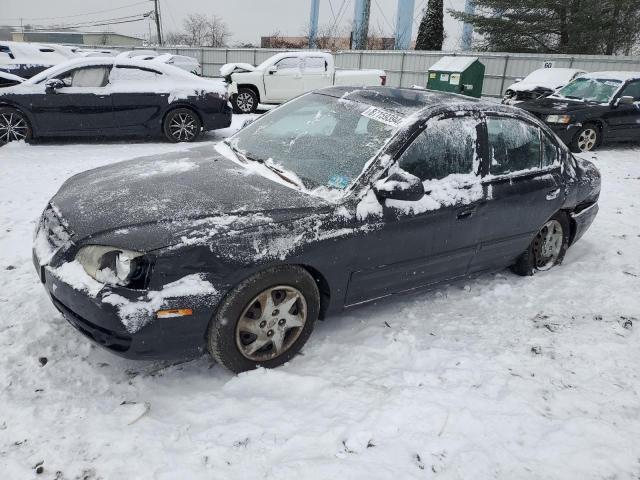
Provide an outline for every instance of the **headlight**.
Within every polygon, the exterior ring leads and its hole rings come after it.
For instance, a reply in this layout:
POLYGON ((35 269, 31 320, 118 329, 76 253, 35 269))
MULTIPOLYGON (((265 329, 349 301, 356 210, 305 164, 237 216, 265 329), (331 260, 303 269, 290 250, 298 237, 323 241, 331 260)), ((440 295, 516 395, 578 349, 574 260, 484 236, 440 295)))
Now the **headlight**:
POLYGON ((546 123, 566 124, 570 123, 571 119, 572 118, 568 115, 548 115, 545 119, 546 123))
POLYGON ((112 285, 126 286, 132 288, 144 288, 150 267, 150 263, 143 253, 108 246, 90 245, 80 249, 76 255, 76 259, 83 267, 87 274, 99 282, 112 285))

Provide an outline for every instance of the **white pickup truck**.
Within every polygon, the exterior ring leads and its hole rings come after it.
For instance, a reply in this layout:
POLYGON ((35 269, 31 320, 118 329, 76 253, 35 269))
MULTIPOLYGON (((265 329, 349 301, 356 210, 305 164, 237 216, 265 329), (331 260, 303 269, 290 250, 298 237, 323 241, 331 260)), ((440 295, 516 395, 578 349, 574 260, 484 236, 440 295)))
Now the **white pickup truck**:
POLYGON ((334 85, 365 86, 386 85, 386 73, 382 70, 336 70, 333 55, 317 51, 303 52, 295 51, 276 54, 257 66, 244 63, 227 63, 220 68, 220 74, 229 84, 232 105, 236 113, 252 113, 257 109, 258 103, 267 104, 279 104, 306 92, 334 85))

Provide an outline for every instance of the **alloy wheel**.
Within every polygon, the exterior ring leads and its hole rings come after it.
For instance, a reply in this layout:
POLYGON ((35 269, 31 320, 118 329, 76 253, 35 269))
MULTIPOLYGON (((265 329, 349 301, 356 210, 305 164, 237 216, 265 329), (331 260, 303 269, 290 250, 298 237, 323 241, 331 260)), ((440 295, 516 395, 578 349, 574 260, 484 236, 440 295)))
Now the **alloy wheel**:
POLYGON ((7 143, 13 141, 26 140, 29 132, 29 127, 26 120, 22 114, 15 112, 13 113, 4 113, 0 114, 0 143, 7 143))
POLYGON ((236 102, 238 109, 245 113, 251 113, 253 109, 254 105, 254 99, 252 95, 246 92, 242 92, 237 95, 236 102))
POLYGON ((191 141, 197 134, 197 122, 193 115, 185 112, 181 112, 174 115, 169 122, 169 130, 171 135, 178 141, 191 141))
POLYGON ((597 139, 597 133, 594 128, 586 128, 580 132, 577 142, 578 148, 582 151, 589 151, 593 149, 596 145, 597 139))
POLYGON ((542 271, 550 269, 555 264, 561 253, 564 240, 564 234, 562 226, 557 220, 553 219, 544 224, 534 241, 533 247, 536 269, 542 271))
POLYGON ((272 359, 279 356, 288 350, 295 342, 301 334, 307 319, 307 304, 304 296, 299 290, 291 286, 279 285, 263 291, 250 301, 241 314, 236 327, 236 345, 243 356, 252 361, 260 362, 272 359))

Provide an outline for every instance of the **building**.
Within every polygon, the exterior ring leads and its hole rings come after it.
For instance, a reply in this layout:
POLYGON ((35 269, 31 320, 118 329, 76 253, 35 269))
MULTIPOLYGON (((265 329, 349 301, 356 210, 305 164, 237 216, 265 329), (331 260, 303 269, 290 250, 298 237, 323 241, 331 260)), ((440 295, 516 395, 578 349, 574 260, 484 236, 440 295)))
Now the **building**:
POLYGON ((96 45, 131 46, 143 46, 144 40, 140 38, 111 32, 81 32, 69 30, 55 31, 34 31, 26 30, 24 31, 13 31, 11 34, 13 41, 20 42, 54 43, 63 44, 96 45))

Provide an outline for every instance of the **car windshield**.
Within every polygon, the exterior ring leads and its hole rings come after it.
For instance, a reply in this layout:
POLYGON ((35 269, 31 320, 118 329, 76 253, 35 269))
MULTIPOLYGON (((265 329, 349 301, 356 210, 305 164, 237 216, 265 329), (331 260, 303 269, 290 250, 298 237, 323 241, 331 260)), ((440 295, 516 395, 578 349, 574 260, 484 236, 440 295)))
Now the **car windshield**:
POLYGON ((229 140, 229 144, 249 159, 269 163, 298 177, 307 189, 322 187, 343 191, 358 177, 367 163, 394 134, 402 117, 397 114, 362 103, 327 95, 314 93, 306 95, 286 104, 246 127, 229 140))
POLYGON ((608 79, 585 78, 583 77, 575 80, 558 91, 557 94, 563 97, 583 100, 601 103, 609 101, 615 92, 620 86, 622 82, 620 80, 608 79))

